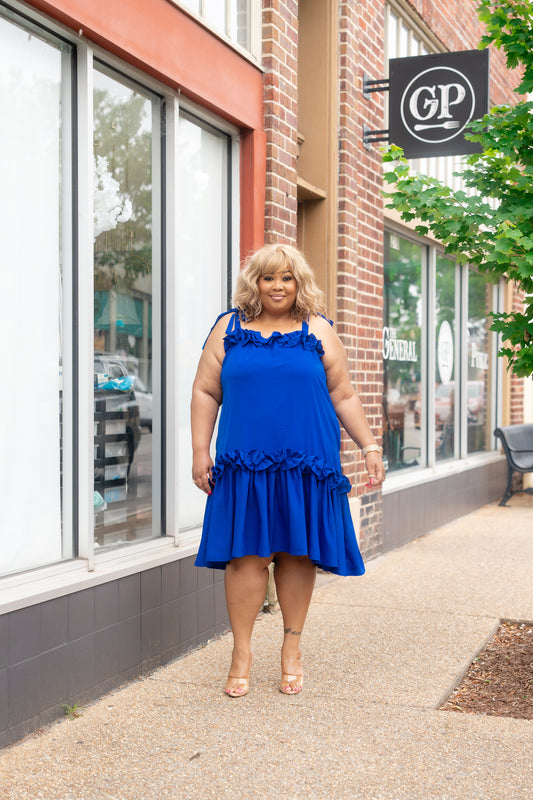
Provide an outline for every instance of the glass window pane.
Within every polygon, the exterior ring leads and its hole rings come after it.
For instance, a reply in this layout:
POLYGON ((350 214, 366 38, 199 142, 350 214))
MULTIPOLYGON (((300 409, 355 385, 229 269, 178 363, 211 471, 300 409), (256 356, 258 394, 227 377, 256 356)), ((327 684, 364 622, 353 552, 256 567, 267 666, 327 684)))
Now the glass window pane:
POLYGON ((62 206, 62 195, 70 196, 70 187, 61 183, 69 171, 69 119, 64 120, 66 111, 62 98, 70 89, 70 50, 43 39, 32 30, 25 30, 0 16, 0 95, 2 102, 0 145, 2 156, 0 209, 3 225, 2 316, 2 361, 4 381, 0 422, 0 484, 2 488, 2 524, 0 528, 0 572, 4 574, 58 561, 72 553, 62 545, 61 484, 62 463, 61 416, 62 370, 66 381, 72 380, 68 366, 62 364, 63 336, 68 334, 63 325, 63 302, 69 303, 69 297, 63 298, 63 251, 60 238, 70 229, 70 216, 62 206))
POLYGON ((192 385, 203 343, 218 314, 226 308, 228 256, 227 252, 228 210, 227 194, 228 188, 229 138, 190 119, 182 116, 180 120, 178 163, 179 198, 178 207, 178 248, 180 263, 180 384, 183 388, 180 394, 179 419, 180 450, 179 489, 180 529, 190 528, 201 524, 206 496, 196 488, 191 481, 192 451, 190 432, 190 402, 192 385))
POLYGON ((466 402, 467 410, 467 445, 469 453, 491 449, 491 418, 489 407, 492 361, 490 357, 490 320, 487 315, 491 307, 492 286, 477 272, 470 270, 468 280, 468 377, 466 402))
POLYGON ((152 345, 152 151, 152 130, 153 106, 158 106, 158 99, 144 95, 100 71, 94 71, 94 149, 95 165, 94 326, 95 438, 94 442, 95 518, 95 545, 99 547, 152 537, 153 461, 152 420, 155 412, 152 393, 152 368, 154 356, 152 345))
POLYGON ((221 31, 221 32, 226 33, 226 4, 225 0, 204 0, 203 5, 203 13, 205 17, 213 26, 221 31))
POLYGON ((397 47, 398 27, 398 18, 390 9, 389 14, 387 31, 386 54, 387 61, 389 59, 398 57, 397 47))
POLYGON ((409 54, 409 31, 403 22, 400 23, 399 34, 398 57, 407 57, 409 54))
POLYGON ((200 7, 200 0, 180 0, 181 5, 182 5, 198 13, 199 13, 200 7))
POLYGON ((250 49, 250 0, 230 0, 229 9, 230 7, 229 32, 230 37, 244 48, 250 49))
POLYGON ((425 249, 416 243, 403 239, 396 234, 386 232, 385 239, 383 355, 384 361, 384 381, 383 404, 384 428, 384 453, 391 471, 419 466, 423 463, 422 433, 424 422, 422 411, 421 382, 422 292, 422 267, 425 249))
POLYGON ((435 457, 437 461, 454 457, 457 453, 457 438, 456 433, 458 422, 458 394, 456 392, 457 356, 456 344, 458 339, 456 321, 456 272, 455 263, 437 253, 436 264, 435 342, 436 348, 435 367, 435 457))

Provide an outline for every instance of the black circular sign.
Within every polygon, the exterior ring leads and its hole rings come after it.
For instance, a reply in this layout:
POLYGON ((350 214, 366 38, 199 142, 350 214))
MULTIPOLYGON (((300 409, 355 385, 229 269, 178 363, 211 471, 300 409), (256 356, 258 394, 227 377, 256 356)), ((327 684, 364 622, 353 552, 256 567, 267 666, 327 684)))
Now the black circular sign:
POLYGON ((436 66, 424 70, 411 79, 404 91, 401 99, 400 108, 401 117, 406 130, 419 141, 427 143, 437 143, 448 142, 461 134, 467 123, 473 118, 476 102, 475 91, 469 79, 459 69, 445 66, 436 66))

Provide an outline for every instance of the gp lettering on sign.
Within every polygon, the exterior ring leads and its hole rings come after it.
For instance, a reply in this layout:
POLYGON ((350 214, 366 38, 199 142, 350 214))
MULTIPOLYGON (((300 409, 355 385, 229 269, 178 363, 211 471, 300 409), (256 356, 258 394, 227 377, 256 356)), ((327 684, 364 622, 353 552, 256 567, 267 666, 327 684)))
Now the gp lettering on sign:
MULTIPOLYGON (((423 121, 431 120, 452 119, 453 115, 450 111, 450 106, 460 105, 466 97, 466 88, 460 83, 450 83, 429 86, 425 85, 418 86, 409 96, 409 110, 414 118, 423 121)), ((415 130, 420 130, 421 126, 415 125, 415 130)))

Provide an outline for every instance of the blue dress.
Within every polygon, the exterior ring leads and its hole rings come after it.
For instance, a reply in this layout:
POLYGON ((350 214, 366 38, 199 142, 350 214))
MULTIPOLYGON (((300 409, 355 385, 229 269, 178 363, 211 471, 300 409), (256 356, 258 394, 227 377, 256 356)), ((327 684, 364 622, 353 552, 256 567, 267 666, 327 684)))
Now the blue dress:
POLYGON ((284 334, 277 332, 266 338, 258 332, 242 327, 238 313, 232 310, 224 341, 225 353, 221 374, 223 396, 216 447, 216 458, 212 473, 215 486, 207 501, 201 542, 195 565, 223 569, 231 559, 253 554, 265 557, 277 552, 305 555, 323 570, 341 575, 362 575, 365 570, 357 543, 347 498, 351 485, 340 469, 340 428, 327 388, 325 371, 321 359, 324 353, 322 345, 304 322, 300 330, 284 334))

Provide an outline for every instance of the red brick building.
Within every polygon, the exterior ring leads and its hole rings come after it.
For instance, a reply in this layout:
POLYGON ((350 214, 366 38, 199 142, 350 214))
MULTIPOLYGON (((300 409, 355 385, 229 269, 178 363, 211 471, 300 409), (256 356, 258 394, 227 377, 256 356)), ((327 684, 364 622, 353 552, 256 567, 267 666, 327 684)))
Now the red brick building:
MULTIPOLYGON (((472 2, 344 2, 332 0, 238 0, 218 4, 202 0, 26 0, 4 0, 0 9, 0 83, 6 114, 0 144, 7 158, 2 187, 7 198, 4 260, 13 267, 5 281, 4 323, 10 340, 5 371, 15 379, 6 400, 2 463, 4 494, 0 515, 0 746, 60 715, 63 704, 81 703, 215 636, 227 627, 222 574, 193 568, 204 507, 191 482, 188 410, 191 383, 203 339, 214 318, 229 305, 238 265, 261 243, 280 240, 299 245, 307 255, 326 294, 329 313, 347 349, 352 375, 375 433, 382 438, 390 470, 383 492, 365 492, 362 462, 351 441, 343 440, 342 464, 353 485, 351 507, 364 557, 370 558, 499 496, 505 485, 505 465, 491 433, 495 424, 523 419, 523 382, 508 378, 496 358, 497 342, 488 330, 487 311, 515 303, 510 287, 489 288, 476 274, 449 261, 434 240, 421 240, 383 205, 381 160, 377 145, 364 146, 363 132, 387 128, 385 94, 363 95, 363 80, 386 78, 388 58, 475 48, 482 32, 472 2)), ((514 81, 498 53, 491 54, 490 103, 511 102, 514 81)), ((450 180, 459 163, 428 156, 413 166, 450 180)))

